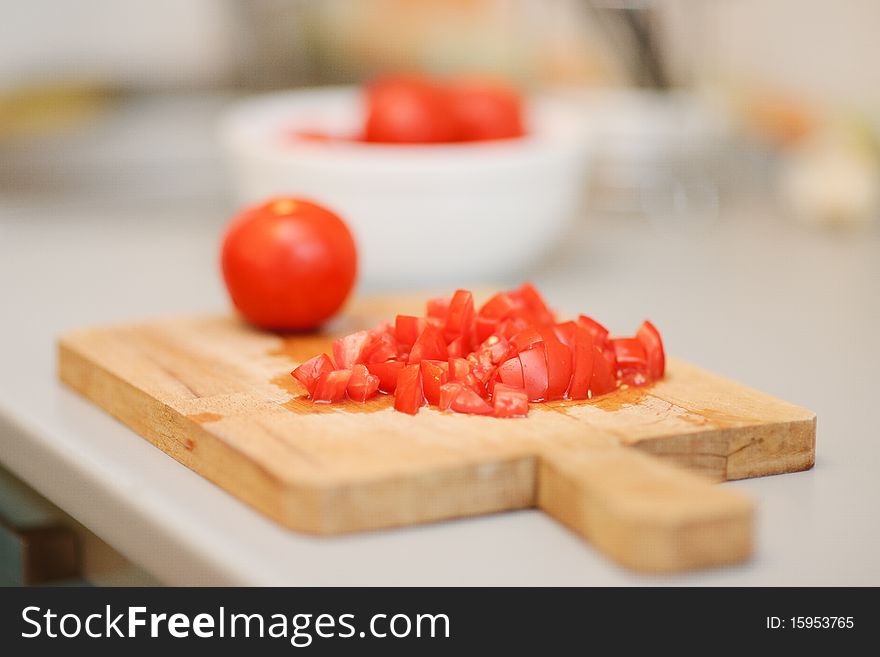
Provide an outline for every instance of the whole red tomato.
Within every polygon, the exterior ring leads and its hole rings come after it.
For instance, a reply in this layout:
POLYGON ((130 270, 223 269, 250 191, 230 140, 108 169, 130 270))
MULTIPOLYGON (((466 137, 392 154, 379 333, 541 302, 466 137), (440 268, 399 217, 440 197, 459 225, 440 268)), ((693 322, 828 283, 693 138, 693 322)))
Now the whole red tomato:
POLYGON ((284 330, 308 329, 318 326, 335 314, 348 296, 356 277, 357 259, 355 244, 348 227, 336 214, 314 203, 296 198, 276 198, 258 206, 247 209, 233 219, 223 241, 221 259, 223 276, 233 304, 248 321, 261 328, 284 330))
POLYGON ((438 143, 457 140, 457 126, 449 112, 445 89, 428 79, 417 76, 391 76, 376 80, 366 87, 367 116, 364 133, 364 141, 383 143, 438 143))
POLYGON ((522 102, 520 95, 516 90, 501 82, 474 78, 450 81, 446 88, 449 111, 456 125, 458 139, 464 141, 477 141, 516 138, 524 135, 522 102))

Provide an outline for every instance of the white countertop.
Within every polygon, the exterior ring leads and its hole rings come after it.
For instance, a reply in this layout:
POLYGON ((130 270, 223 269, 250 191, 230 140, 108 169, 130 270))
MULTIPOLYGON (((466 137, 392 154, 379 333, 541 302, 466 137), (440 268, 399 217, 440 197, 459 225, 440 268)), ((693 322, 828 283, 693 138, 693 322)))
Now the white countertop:
POLYGON ((216 249, 226 210, 222 201, 193 203, 157 198, 130 203, 20 202, 0 206, 0 463, 158 579, 171 584, 396 585, 880 585, 880 436, 871 415, 880 387, 880 237, 877 232, 828 236, 758 213, 729 213, 704 234, 659 235, 638 219, 596 219, 582 226, 553 261, 527 273, 557 307, 588 310, 623 332, 648 316, 660 327, 673 354, 815 411, 818 415, 817 464, 808 472, 730 483, 758 501, 757 553, 744 565, 670 577, 645 577, 617 568, 578 537, 539 511, 522 511, 338 538, 311 538, 282 529, 167 456, 55 380, 54 337, 72 327, 185 312, 224 311, 227 306, 216 268, 216 249))

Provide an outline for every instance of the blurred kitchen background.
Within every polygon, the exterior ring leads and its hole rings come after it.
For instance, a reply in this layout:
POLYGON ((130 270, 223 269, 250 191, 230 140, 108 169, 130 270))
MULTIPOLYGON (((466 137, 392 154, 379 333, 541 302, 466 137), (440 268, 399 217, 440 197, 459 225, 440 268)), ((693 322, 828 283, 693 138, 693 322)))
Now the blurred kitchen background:
POLYGON ((0 0, 0 219, 39 218, 38 208, 56 208, 64 214, 149 206, 160 212, 198 207, 221 223, 235 209, 217 139, 217 118, 236 97, 269 90, 359 82, 383 72, 415 69, 437 74, 484 73, 506 78, 525 89, 567 93, 582 109, 597 139, 590 176, 584 181, 587 212, 639 217, 654 230, 704 231, 735 207, 758 203, 768 221, 789 221, 820 229, 876 230, 880 190, 880 79, 879 3, 868 0, 821 3, 708 0, 322 0, 81 0, 77 2, 0 0))

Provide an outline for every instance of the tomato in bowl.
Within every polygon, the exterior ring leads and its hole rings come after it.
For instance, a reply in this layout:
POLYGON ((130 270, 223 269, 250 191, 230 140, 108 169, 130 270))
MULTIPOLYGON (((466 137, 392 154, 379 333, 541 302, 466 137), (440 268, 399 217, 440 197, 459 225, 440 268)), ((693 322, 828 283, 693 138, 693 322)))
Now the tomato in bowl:
POLYGON ((579 211, 587 181, 590 146, 589 128, 574 105, 553 96, 530 97, 523 103, 521 137, 418 143, 380 143, 362 140, 367 103, 361 88, 344 87, 302 90, 264 95, 239 102, 224 118, 221 131, 237 200, 246 205, 272 196, 297 195, 325 203, 345 217, 358 243, 360 279, 366 286, 408 287, 462 280, 487 280, 516 273, 558 243, 579 211))

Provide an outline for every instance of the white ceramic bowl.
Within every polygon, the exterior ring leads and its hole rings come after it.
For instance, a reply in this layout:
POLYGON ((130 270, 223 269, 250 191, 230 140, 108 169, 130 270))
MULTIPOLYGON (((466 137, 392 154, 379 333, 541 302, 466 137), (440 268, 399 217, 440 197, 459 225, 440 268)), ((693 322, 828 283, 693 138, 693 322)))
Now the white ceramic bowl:
POLYGON ((384 145, 342 141, 318 142, 284 137, 297 130, 315 130, 335 134, 355 134, 363 116, 362 100, 356 88, 324 88, 265 95, 240 102, 223 118, 222 136, 239 202, 247 205, 281 193, 306 197, 337 211, 351 226, 359 247, 361 283, 374 286, 407 287, 434 283, 467 284, 512 274, 541 255, 561 239, 585 197, 588 143, 585 121, 572 103, 547 97, 530 100, 527 109, 527 138, 481 143, 430 145, 384 145))

